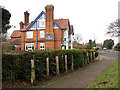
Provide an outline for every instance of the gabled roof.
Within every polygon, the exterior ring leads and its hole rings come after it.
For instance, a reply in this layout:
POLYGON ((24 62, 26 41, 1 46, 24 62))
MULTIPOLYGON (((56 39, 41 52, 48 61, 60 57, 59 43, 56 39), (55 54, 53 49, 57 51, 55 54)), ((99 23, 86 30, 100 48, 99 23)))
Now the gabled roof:
MULTIPOLYGON (((70 32, 71 31, 69 19, 55 19, 53 22, 58 28, 64 30, 62 29, 67 29, 69 27, 70 32)), ((33 25, 40 17, 40 15, 41 17, 43 13, 45 16, 45 12, 43 10, 36 18, 35 20, 30 23, 24 28, 19 31, 23 32, 21 31, 26 31, 30 29, 33 25)))
POLYGON ((67 29, 69 26, 69 19, 55 19, 54 21, 59 27, 63 29, 67 29))
POLYGON ((33 22, 28 24, 25 28, 22 28, 24 29, 20 31, 26 31, 30 29, 35 22, 39 19, 42 14, 46 14, 45 13, 43 10, 36 18, 33 22))
POLYGON ((21 37, 21 33, 19 31, 21 30, 14 30, 12 34, 11 33, 11 37, 16 37, 20 38, 21 37))

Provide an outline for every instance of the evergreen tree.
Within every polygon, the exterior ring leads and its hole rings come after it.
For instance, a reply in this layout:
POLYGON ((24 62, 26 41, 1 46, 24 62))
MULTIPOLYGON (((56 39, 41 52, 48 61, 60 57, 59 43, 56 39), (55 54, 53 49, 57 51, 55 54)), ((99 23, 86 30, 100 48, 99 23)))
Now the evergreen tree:
POLYGON ((8 33, 7 32, 7 30, 11 28, 11 25, 9 25, 10 21, 11 15, 9 11, 0 6, 0 9, 2 9, 2 34, 8 33))

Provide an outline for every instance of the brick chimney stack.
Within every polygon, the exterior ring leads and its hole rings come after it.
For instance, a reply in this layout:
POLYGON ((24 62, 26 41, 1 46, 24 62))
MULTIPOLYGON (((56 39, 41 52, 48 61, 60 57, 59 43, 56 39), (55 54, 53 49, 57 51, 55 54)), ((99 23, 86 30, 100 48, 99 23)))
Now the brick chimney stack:
POLYGON ((46 31, 48 31, 49 33, 49 31, 53 32, 53 23, 54 11, 54 6, 52 5, 46 5, 45 9, 46 11, 46 31))
MULTIPOLYGON (((45 33, 50 32, 50 33, 53 32, 54 33, 53 30, 53 22, 54 12, 53 14, 54 10, 54 6, 52 5, 48 5, 45 7, 46 15, 46 26, 45 33)), ((50 40, 46 40, 46 45, 47 49, 52 50, 53 50, 55 46, 54 45, 54 34, 53 35, 45 35, 47 36, 51 36, 53 38, 50 40)))
POLYGON ((29 22, 29 14, 27 10, 25 13, 24 11, 24 17, 25 23, 24 21, 25 27, 29 22))
POLYGON ((20 24, 20 28, 21 30, 24 26, 24 24, 21 20, 20 24))

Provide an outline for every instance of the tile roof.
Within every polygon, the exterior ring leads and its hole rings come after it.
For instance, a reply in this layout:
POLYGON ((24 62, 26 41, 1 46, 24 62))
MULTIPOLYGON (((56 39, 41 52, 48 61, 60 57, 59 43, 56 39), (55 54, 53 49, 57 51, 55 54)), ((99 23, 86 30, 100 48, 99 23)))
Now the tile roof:
POLYGON ((11 43, 11 44, 16 45, 20 45, 21 43, 21 39, 16 39, 12 42, 11 43))
MULTIPOLYGON (((65 29, 69 27, 69 19, 55 19, 54 21, 60 28, 65 29)), ((24 31, 30 26, 33 21, 32 22, 28 24, 25 28, 24 28, 19 31, 24 31)))
POLYGON ((55 19, 54 21, 60 28, 65 29, 69 27, 69 19, 55 19))
POLYGON ((19 31, 21 30, 14 30, 12 34, 11 33, 11 37, 21 37, 21 33, 19 31))

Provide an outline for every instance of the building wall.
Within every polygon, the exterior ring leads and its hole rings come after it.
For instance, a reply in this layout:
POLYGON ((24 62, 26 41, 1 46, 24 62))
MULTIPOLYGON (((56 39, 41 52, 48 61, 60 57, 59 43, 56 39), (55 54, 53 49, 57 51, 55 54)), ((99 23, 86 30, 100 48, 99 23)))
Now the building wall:
POLYGON ((54 44, 55 49, 61 49, 61 30, 59 29, 54 29, 54 36, 55 40, 54 38, 55 46, 54 44))
POLYGON ((24 51, 25 43, 24 45, 24 40, 25 32, 21 32, 21 51, 24 51))
POLYGON ((74 38, 73 40, 74 36, 74 35, 71 34, 71 49, 73 49, 73 44, 74 38))
POLYGON ((66 49, 69 49, 69 38, 68 31, 69 33, 69 29, 68 27, 65 31, 64 29, 64 35, 63 33, 64 37, 65 39, 66 37, 66 41, 64 41, 64 45, 66 46, 66 49))
POLYGON ((53 40, 49 40, 45 42, 45 50, 54 50, 54 41, 53 40))
MULTIPOLYGON (((25 47, 24 42, 24 38, 25 40, 25 43, 34 43, 34 49, 36 49, 37 47, 37 41, 36 43, 37 38, 38 38, 39 42, 38 40, 38 50, 40 50, 40 43, 45 43, 45 50, 59 49, 61 49, 61 30, 59 29, 54 29, 53 33, 54 31, 53 40, 47 40, 44 38, 40 38, 40 31, 44 31, 42 30, 38 30, 36 34, 36 30, 33 30, 33 38, 29 39, 26 38, 27 34, 27 32, 22 32, 21 35, 22 39, 21 37, 21 50, 23 51, 25 47), (37 37, 35 36, 39 36, 37 37), (24 37, 25 35, 25 38, 24 37)), ((63 38, 62 36, 62 40, 65 40, 63 38)))
MULTIPOLYGON (((70 48, 68 47, 68 43, 70 46, 71 45, 72 48, 72 44, 70 44, 69 43, 68 32, 68 30, 62 30, 58 28, 54 28, 56 29, 53 29, 53 34, 54 32, 53 39, 54 40, 46 40, 45 36, 44 38, 40 38, 40 31, 44 31, 43 30, 46 32, 47 31, 43 29, 39 29, 36 34, 36 30, 32 30, 33 32, 33 38, 29 39, 26 38, 27 32, 21 32, 21 50, 24 51, 25 49, 25 43, 34 43, 34 50, 38 47, 38 50, 40 50, 40 43, 45 43, 45 50, 57 49, 61 49, 61 36, 62 38, 62 44, 66 43, 66 49, 70 48), (37 38, 39 41, 38 42, 38 46, 37 45, 37 41, 36 43, 37 38), (66 42, 65 43, 64 38, 66 38, 66 42), (63 33, 68 33, 66 35, 63 33), (62 36, 61 34, 62 31, 62 36)), ((17 38, 12 38, 12 40, 16 39, 17 38)), ((70 42, 72 43, 72 41, 70 42)), ((72 35, 71 36, 72 38, 72 35)))
MULTIPOLYGON (((61 36, 62 38, 62 44, 66 43, 66 49, 69 49, 68 44, 69 44, 68 31, 69 30, 62 30, 58 28, 54 28, 56 29, 53 29, 53 34, 54 32, 53 39, 54 40, 46 40, 46 38, 45 37, 48 35, 44 35, 46 36, 43 38, 40 38, 40 31, 45 31, 46 33, 46 29, 38 29, 37 33, 36 30, 30 30, 31 31, 33 31, 33 38, 29 39, 26 38, 27 34, 27 32, 28 32, 30 31, 28 30, 29 31, 25 32, 21 32, 21 50, 24 51, 25 49, 25 43, 34 43, 34 50, 36 50, 37 46, 39 51, 40 49, 40 43, 45 43, 45 50, 57 49, 61 49, 61 36), (37 41, 36 43, 37 38, 39 40, 38 43, 38 47, 37 45, 37 41), (66 42, 65 43, 64 38, 66 38, 66 42), (62 36, 61 34, 62 32, 62 36), (66 36, 65 34, 66 32, 66 36)), ((72 48, 72 45, 71 46, 72 48)))

